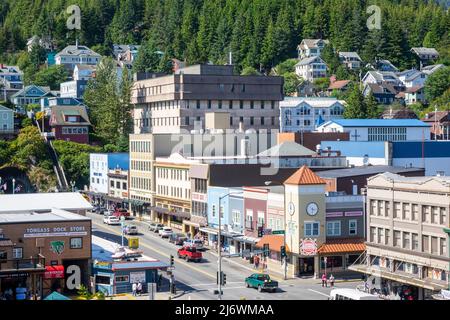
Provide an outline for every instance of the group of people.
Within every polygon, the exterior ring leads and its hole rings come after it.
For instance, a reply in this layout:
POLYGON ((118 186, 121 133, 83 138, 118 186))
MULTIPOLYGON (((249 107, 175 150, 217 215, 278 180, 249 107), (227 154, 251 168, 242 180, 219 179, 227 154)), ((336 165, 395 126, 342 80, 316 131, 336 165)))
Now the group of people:
POLYGON ((327 275, 324 273, 323 273, 321 278, 322 282, 322 287, 328 287, 328 282, 333 289, 334 286, 335 279, 332 273, 328 279, 327 280, 327 275))
MULTIPOLYGON (((258 255, 254 255, 252 258, 251 262, 253 262, 254 269, 259 269, 261 264, 261 259, 258 255)), ((267 263, 265 259, 263 259, 262 262, 262 269, 267 269, 267 263)))
POLYGON ((135 296, 140 296, 143 292, 143 286, 142 282, 134 282, 132 285, 132 295, 135 296))

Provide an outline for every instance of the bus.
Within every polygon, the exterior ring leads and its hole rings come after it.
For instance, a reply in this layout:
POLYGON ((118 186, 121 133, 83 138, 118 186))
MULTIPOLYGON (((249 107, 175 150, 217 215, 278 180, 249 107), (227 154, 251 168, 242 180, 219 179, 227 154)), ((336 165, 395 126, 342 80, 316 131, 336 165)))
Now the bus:
POLYGON ((344 288, 340 289, 335 289, 331 290, 329 300, 382 300, 376 295, 374 295, 360 291, 356 289, 353 289, 344 288))

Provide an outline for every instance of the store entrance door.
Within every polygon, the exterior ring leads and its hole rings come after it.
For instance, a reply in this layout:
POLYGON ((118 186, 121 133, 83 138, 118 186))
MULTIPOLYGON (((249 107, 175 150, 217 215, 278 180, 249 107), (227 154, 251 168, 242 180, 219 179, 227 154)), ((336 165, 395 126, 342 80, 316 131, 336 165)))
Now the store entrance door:
POLYGON ((314 274, 314 257, 310 258, 299 258, 298 263, 299 261, 299 273, 298 271, 299 276, 313 276, 314 274))

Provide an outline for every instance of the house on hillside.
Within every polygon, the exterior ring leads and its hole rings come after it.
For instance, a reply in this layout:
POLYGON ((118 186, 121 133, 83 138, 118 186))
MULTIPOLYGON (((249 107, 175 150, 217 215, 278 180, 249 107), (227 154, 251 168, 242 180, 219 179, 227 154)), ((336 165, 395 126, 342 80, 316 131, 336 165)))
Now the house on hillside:
POLYGON ((13 95, 23 88, 23 73, 18 66, 8 66, 0 63, 0 100, 6 101, 13 95))
POLYGON ((91 65, 95 66, 99 63, 101 59, 101 55, 88 48, 87 46, 79 45, 77 41, 76 45, 70 45, 65 48, 61 51, 55 55, 55 61, 56 65, 63 65, 69 72, 73 72, 76 65, 91 65))
POLYGON ((329 40, 317 39, 303 39, 301 43, 300 43, 297 48, 299 61, 300 60, 311 57, 320 57, 321 53, 323 50, 325 46, 329 44, 329 40))
POLYGON ((418 119, 418 118, 415 112, 410 109, 406 107, 401 107, 403 108, 396 109, 390 108, 384 111, 382 115, 381 116, 382 119, 418 119))
POLYGON ((436 111, 427 113, 422 121, 430 125, 431 125, 431 140, 450 140, 450 111, 436 111))
POLYGON ((422 67, 421 71, 427 75, 428 76, 429 76, 435 72, 443 68, 445 68, 445 65, 441 64, 437 64, 435 65, 431 65, 423 67, 422 67))
POLYGON ((6 134, 13 133, 14 131, 14 111, 1 105, 0 106, 0 134, 6 134))
POLYGON ((340 62, 346 66, 347 68, 352 70, 359 69, 361 65, 362 60, 358 54, 357 52, 339 52, 339 56, 340 62))
POLYGON ((369 83, 365 85, 363 91, 363 95, 367 97, 371 92, 379 104, 390 104, 394 102, 396 98, 396 96, 398 92, 397 91, 392 84, 385 82, 383 82, 379 84, 377 83, 369 83))
POLYGON ((55 139, 60 140, 70 141, 78 143, 89 144, 89 128, 91 125, 87 112, 86 107, 82 105, 76 106, 51 106, 51 112, 50 125, 52 129, 55 139))
POLYGON ((375 59, 377 60, 373 63, 368 64, 367 63, 366 68, 370 68, 374 70, 385 72, 397 72, 399 71, 398 68, 393 65, 389 60, 381 59, 375 59))
POLYGON ((407 88, 422 86, 424 85, 427 78, 427 74, 415 69, 409 69, 411 70, 407 70, 397 73, 397 75, 398 79, 402 82, 404 87, 407 88))
POLYGON ((51 91, 49 87, 43 87, 35 85, 29 85, 24 88, 11 96, 11 102, 17 106, 24 107, 30 104, 40 104, 40 100, 45 97, 56 97, 58 93, 51 91))
POLYGON ((336 81, 333 77, 332 81, 330 78, 330 84, 327 90, 329 96, 335 92, 335 91, 342 92, 340 93, 347 91, 351 82, 350 80, 338 80, 336 81))
POLYGON ((415 54, 419 59, 421 63, 428 63, 429 61, 436 60, 440 57, 438 52, 435 48, 419 47, 412 47, 411 52, 415 54))
POLYGON ((313 82, 317 79, 326 77, 327 73, 327 66, 323 60, 318 56, 313 56, 308 58, 304 58, 295 65, 295 71, 297 75, 307 81, 313 82))
POLYGON ((424 85, 417 85, 419 86, 408 87, 404 93, 405 95, 404 99, 406 105, 409 105, 420 102, 421 103, 426 103, 424 85))

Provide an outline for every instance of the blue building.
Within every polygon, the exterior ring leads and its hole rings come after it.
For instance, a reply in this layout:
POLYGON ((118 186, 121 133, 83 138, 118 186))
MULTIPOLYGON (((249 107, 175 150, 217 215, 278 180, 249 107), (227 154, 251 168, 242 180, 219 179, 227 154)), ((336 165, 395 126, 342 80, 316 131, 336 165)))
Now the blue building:
POLYGON ((221 214, 222 212, 221 227, 222 243, 225 251, 232 253, 234 253, 235 247, 232 239, 243 235, 244 227, 244 204, 242 188, 231 188, 210 186, 207 191, 208 207, 207 205, 208 217, 208 227, 202 228, 199 229, 210 245, 217 242, 219 218, 219 198, 231 193, 229 196, 224 197, 221 201, 221 214))
POLYGON ((347 157, 348 164, 357 166, 366 165, 388 165, 402 167, 424 168, 427 176, 438 175, 450 175, 450 141, 433 141, 407 141, 387 142, 381 141, 365 142, 361 141, 357 142, 353 141, 322 141, 322 148, 330 147, 334 150, 341 151, 342 155, 347 157))

